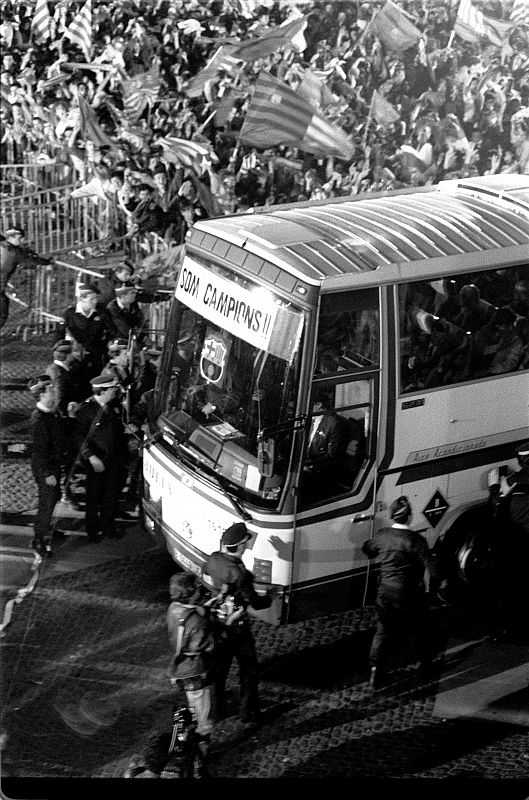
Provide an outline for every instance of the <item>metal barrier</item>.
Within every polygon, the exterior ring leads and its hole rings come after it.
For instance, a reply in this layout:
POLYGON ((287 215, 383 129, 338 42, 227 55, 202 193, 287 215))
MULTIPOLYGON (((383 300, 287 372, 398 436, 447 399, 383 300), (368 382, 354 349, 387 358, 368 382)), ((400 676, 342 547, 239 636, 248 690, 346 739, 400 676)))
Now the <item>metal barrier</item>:
POLYGON ((74 250, 93 243, 115 238, 121 234, 124 222, 113 203, 99 199, 96 203, 92 197, 72 198, 68 193, 76 187, 71 185, 3 199, 1 204, 0 225, 3 232, 14 225, 24 228, 27 243, 31 248, 43 255, 74 250))
POLYGON ((75 179, 76 172, 72 163, 58 161, 53 157, 47 161, 37 161, 37 156, 31 157, 26 154, 27 161, 19 163, 0 164, 0 190, 4 195, 17 196, 42 189, 63 186, 70 184, 78 185, 75 179))

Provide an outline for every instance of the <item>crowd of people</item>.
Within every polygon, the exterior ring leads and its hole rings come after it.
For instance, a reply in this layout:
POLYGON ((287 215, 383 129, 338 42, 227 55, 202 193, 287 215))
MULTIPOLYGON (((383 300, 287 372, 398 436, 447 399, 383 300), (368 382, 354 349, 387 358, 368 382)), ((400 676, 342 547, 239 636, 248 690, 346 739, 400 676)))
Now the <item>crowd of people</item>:
MULTIPOLYGON (((2 27, 2 163, 27 159, 72 171, 78 184, 73 196, 92 196, 95 203, 112 203, 120 209, 129 237, 151 231, 179 243, 191 224, 199 218, 261 205, 426 184, 449 178, 480 174, 529 172, 529 25, 513 24, 501 47, 481 39, 471 43, 453 33, 458 4, 455 0, 407 0, 400 5, 423 35, 422 45, 392 50, 370 30, 370 20, 384 3, 254 1, 222 0, 169 0, 93 3, 91 60, 88 64, 79 47, 63 35, 83 4, 49 0, 53 38, 40 42, 31 29, 34 5, 17 0, 5 0, 2 27), (239 137, 258 75, 264 70, 297 90, 308 70, 320 80, 322 113, 332 124, 342 128, 354 146, 354 156, 346 160, 300 149, 294 143, 259 149, 242 143, 239 137), (224 64, 198 80, 221 43, 241 43, 285 21, 294 10, 305 15, 304 46, 284 46, 263 58, 224 64), (154 69, 158 95, 135 120, 124 108, 125 81, 146 74, 154 69), (171 136, 203 146, 192 159, 161 143, 171 136), (394 110, 393 122, 373 111, 373 90, 394 110), (96 128, 83 124, 79 103, 86 100, 94 111, 96 128)), ((478 4, 489 17, 508 21, 510 4, 491 0, 478 4)))

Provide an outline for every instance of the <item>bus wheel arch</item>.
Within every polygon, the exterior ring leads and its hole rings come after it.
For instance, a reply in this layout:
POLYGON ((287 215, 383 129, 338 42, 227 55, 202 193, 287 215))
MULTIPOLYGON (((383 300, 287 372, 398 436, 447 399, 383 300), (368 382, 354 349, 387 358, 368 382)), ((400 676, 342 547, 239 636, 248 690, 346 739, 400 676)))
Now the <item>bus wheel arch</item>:
POLYGON ((435 546, 435 551, 438 557, 442 578, 447 578, 450 585, 457 590, 486 588, 497 571, 501 543, 496 525, 486 504, 468 510, 461 515, 438 541, 435 546))

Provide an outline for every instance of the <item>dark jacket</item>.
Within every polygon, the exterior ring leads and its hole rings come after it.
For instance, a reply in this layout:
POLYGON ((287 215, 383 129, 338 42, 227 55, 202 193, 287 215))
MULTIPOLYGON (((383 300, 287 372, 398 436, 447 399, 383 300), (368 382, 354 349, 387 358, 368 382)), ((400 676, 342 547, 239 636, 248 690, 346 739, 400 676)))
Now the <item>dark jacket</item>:
POLYGON ((96 312, 89 317, 75 311, 76 306, 72 305, 67 308, 63 315, 64 323, 64 329, 60 328, 57 336, 57 340, 64 338, 65 331, 69 332, 76 342, 80 344, 88 354, 98 354, 106 352, 107 333, 101 312, 96 312))
POLYGON ((125 465, 127 457, 127 443, 120 409, 113 405, 102 406, 92 397, 85 401, 76 412, 74 431, 75 444, 82 460, 86 462, 93 454, 98 457, 104 462, 113 459, 125 465))
POLYGON ((250 571, 246 569, 241 559, 231 554, 216 551, 210 555, 204 568, 204 572, 212 577, 214 587, 217 591, 221 590, 224 584, 228 585, 230 594, 235 595, 237 602, 245 606, 250 606, 256 610, 270 607, 271 597, 258 595, 253 586, 254 577, 250 571))
POLYGON ((63 416, 67 415, 67 407, 70 402, 79 402, 83 399, 82 390, 79 383, 76 379, 76 372, 75 367, 71 364, 70 369, 66 369, 53 362, 46 368, 45 373, 51 377, 54 383, 57 388, 59 400, 58 408, 63 416))
POLYGON ((437 566, 424 538, 419 534, 407 528, 390 527, 379 530, 371 540, 365 542, 361 550, 370 558, 380 557, 378 600, 400 607, 411 605, 420 600, 424 594, 424 586, 423 581, 425 569, 429 571, 432 577, 438 577, 437 566))
POLYGON ((110 339, 117 338, 121 338, 128 339, 129 333, 133 329, 136 333, 138 342, 141 342, 145 337, 145 332, 141 330, 145 324, 145 317, 137 302, 132 303, 128 310, 119 306, 117 299, 113 299, 102 313, 105 325, 110 339))
POLYGON ((34 267, 40 264, 49 264, 50 260, 40 256, 28 249, 23 247, 13 245, 6 240, 0 241, 0 291, 4 292, 11 277, 18 267, 34 267))
POLYGON ((309 445, 308 456, 308 463, 315 466, 323 468, 326 463, 333 462, 342 454, 345 449, 345 445, 341 432, 340 421, 335 413, 328 413, 323 415, 313 438, 309 445))
POLYGON ((174 679, 184 680, 204 675, 207 680, 210 676, 214 643, 212 627, 210 620, 209 611, 202 606, 186 605, 175 601, 170 604, 167 614, 167 625, 173 656, 176 651, 178 640, 178 632, 181 620, 184 620, 184 632, 180 654, 175 663, 171 660, 171 674, 174 679))
POLYGON ((33 443, 31 461, 32 470, 35 477, 38 481, 44 481, 46 477, 59 475, 61 462, 66 446, 62 422, 56 412, 44 412, 37 408, 33 412, 30 420, 33 443))

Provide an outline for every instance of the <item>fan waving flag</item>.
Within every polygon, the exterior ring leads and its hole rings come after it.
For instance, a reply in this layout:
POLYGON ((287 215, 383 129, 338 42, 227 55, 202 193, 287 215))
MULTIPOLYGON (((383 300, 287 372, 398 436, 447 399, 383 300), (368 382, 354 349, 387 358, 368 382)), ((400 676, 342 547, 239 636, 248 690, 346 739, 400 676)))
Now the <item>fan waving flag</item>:
POLYGON ((485 38, 498 47, 502 47, 509 32, 513 28, 513 23, 499 20, 486 16, 470 2, 472 0, 461 0, 457 13, 454 28, 454 32, 462 39, 469 42, 479 42, 481 38, 485 38))
POLYGON ((51 24, 52 22, 48 7, 46 0, 37 0, 34 11, 33 17, 31 23, 31 35, 36 42, 42 42, 47 38, 51 38, 51 24))
POLYGON ((422 35, 421 31, 413 25, 397 6, 390 0, 388 0, 381 10, 375 14, 369 25, 369 32, 375 34, 389 50, 405 51, 418 43, 422 35))
POLYGON ((210 145, 201 143, 193 142, 170 136, 168 136, 157 140, 156 144, 162 145, 163 151, 163 155, 166 160, 179 166, 195 169, 200 165, 205 158, 215 162, 219 160, 210 145))
POLYGON ((338 127, 331 125, 316 108, 287 85, 265 72, 260 72, 255 89, 240 135, 241 142, 263 149, 280 144, 293 144, 305 151, 324 156, 332 155, 344 160, 352 159, 354 152, 354 146, 348 136, 338 127))
POLYGON ((195 76, 190 81, 184 92, 190 97, 199 97, 202 93, 207 82, 215 78, 220 70, 224 70, 231 73, 235 67, 239 65, 241 59, 234 58, 232 54, 235 48, 233 45, 222 45, 214 54, 206 66, 195 76))
POLYGON ((123 89, 123 108, 125 117, 130 124, 134 124, 139 118, 147 106, 154 104, 158 96, 160 85, 159 68, 155 65, 151 70, 123 81, 122 85, 123 89))
POLYGON ((64 34, 72 43, 78 45, 85 56, 87 62, 91 61, 92 21, 91 0, 87 1, 73 21, 67 29, 64 34))
POLYGON ((307 24, 307 18, 302 16, 286 22, 269 30, 261 36, 241 43, 234 51, 232 55, 236 58, 246 61, 252 61, 263 58, 287 46, 292 47, 302 53, 306 47, 306 43, 302 34, 307 24))

